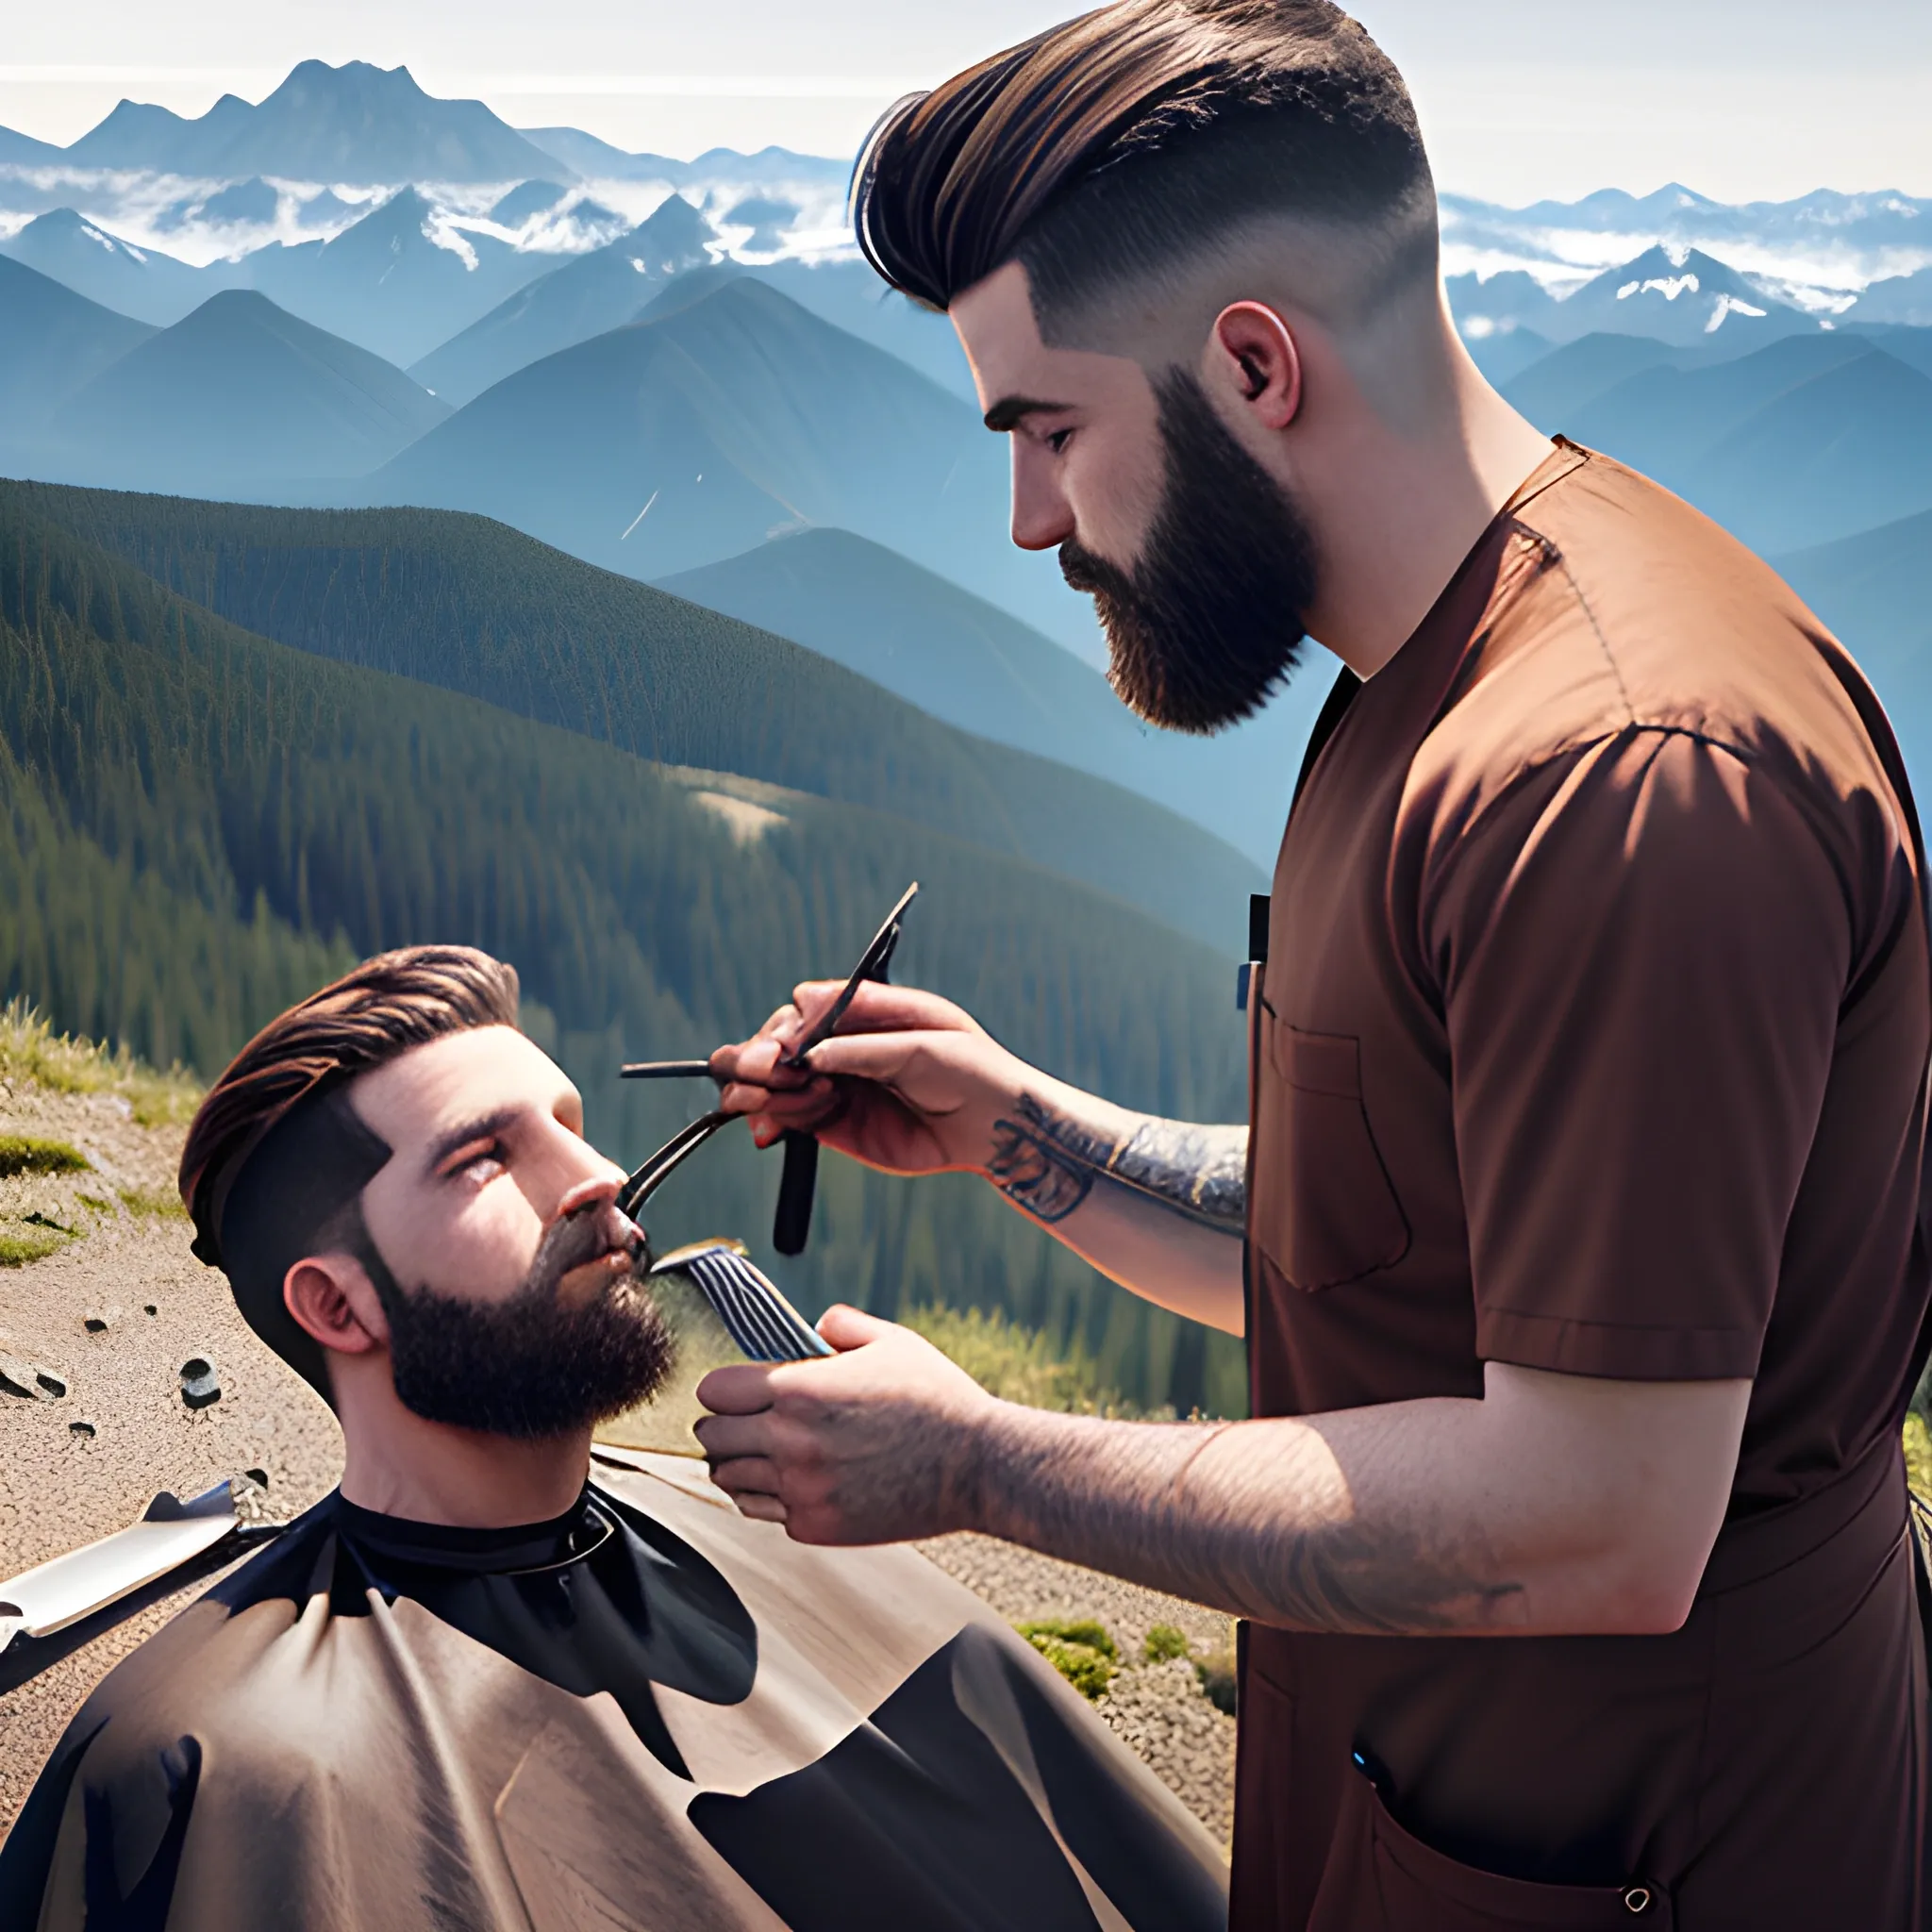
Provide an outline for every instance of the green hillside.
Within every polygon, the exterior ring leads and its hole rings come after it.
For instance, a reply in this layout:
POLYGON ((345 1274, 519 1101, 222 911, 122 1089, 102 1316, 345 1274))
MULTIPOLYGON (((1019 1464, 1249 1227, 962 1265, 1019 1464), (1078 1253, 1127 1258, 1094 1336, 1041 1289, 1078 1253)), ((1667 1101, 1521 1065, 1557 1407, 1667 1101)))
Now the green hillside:
MULTIPOLYGON (((733 823, 696 789, 613 746, 387 673, 330 662, 247 633, 31 512, 25 491, 7 491, 0 504, 0 993, 35 999, 57 1024, 211 1074, 255 1024, 354 955, 417 939, 471 940, 515 961, 531 1002, 530 1023, 584 1087, 594 1136, 618 1158, 636 1158, 705 1096, 623 1089, 610 1075, 623 1056, 688 1054, 754 1025, 803 971, 840 972, 909 876, 926 887, 902 952, 903 974, 961 999, 1024 1055, 1140 1107, 1228 1119, 1241 1112, 1241 1045, 1226 959, 1118 903, 1028 863, 868 808, 803 795, 778 801, 759 829, 733 823)), ((843 1295, 884 1310, 929 1301, 992 1307, 1088 1349, 1106 1381, 1137 1401, 1240 1407, 1240 1350, 1130 1300, 969 1182, 898 1184, 829 1160, 813 1249, 801 1264, 775 1262, 765 1250, 776 1167, 732 1136, 653 1203, 659 1239, 741 1231, 808 1306, 843 1295)))
POLYGON ((1243 941, 1247 893, 1265 885, 1258 868, 1194 824, 1119 786, 949 727, 868 681, 783 639, 590 565, 483 518, 436 510, 294 510, 0 482, 0 507, 57 523, 240 625, 308 652, 420 679, 668 763, 728 771, 890 813, 1086 881, 1233 954, 1243 941))

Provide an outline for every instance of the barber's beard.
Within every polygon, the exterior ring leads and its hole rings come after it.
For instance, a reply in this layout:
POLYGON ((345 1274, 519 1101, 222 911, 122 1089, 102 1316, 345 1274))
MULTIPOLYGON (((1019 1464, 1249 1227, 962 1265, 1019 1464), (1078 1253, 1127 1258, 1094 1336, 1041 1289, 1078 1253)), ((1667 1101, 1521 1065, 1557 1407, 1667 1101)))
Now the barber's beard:
POLYGON ((640 1242, 628 1266, 576 1307, 559 1301, 559 1284, 574 1270, 612 1251, 609 1210, 600 1205, 562 1220, 547 1230, 525 1283, 506 1300, 488 1304, 425 1286, 406 1291, 374 1252, 364 1257, 388 1318, 392 1375, 398 1397, 407 1407, 429 1421, 519 1440, 551 1439, 616 1415, 660 1389, 674 1361, 675 1342, 647 1286, 648 1255, 640 1242))
POLYGON ((1207 735, 1255 713, 1286 680, 1298 661, 1307 608, 1315 591, 1316 556, 1313 538, 1283 487, 1245 451, 1220 420, 1196 378, 1177 369, 1156 383, 1167 475, 1141 561, 1127 571, 1069 541, 1058 551, 1063 575, 1074 589, 1092 594, 1110 648, 1109 683, 1124 703, 1154 725, 1207 735))

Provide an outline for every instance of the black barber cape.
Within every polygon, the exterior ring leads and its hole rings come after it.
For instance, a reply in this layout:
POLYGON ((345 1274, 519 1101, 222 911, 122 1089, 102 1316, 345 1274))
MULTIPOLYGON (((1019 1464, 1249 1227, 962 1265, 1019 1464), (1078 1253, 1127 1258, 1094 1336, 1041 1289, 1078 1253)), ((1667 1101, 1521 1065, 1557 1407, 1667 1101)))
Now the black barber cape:
POLYGON ((507 1532, 457 1531, 374 1515, 331 1495, 108 1674, 67 1730, 0 1856, 0 1925, 49 1932, 553 1932, 635 1927, 641 1932, 1204 1932, 1225 1925, 1225 1866, 1202 1828, 1029 1646, 921 1556, 904 1549, 815 1551, 740 1516, 689 1459, 599 1447, 592 1487, 564 1519, 507 1532))

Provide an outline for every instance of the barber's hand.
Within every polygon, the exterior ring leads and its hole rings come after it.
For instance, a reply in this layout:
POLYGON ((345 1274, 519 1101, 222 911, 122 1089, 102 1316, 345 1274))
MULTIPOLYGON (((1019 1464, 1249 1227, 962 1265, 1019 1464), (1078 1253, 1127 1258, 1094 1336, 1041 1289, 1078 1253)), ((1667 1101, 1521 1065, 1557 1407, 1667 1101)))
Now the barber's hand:
POLYGON ((843 990, 841 981, 803 983, 751 1041, 716 1050, 709 1061, 725 1110, 747 1114, 758 1145, 770 1145, 786 1127, 809 1130, 824 1143, 875 1168, 901 1174, 954 1170, 982 1171, 991 1149, 994 1124, 1026 1084, 1030 1071, 956 1005, 916 989, 861 984, 835 1036, 811 1051, 808 1072, 779 1064, 843 990))
POLYGON ((861 1544, 900 1541, 975 1526, 980 1442, 1003 1407, 939 1351, 910 1330, 841 1305, 826 1312, 819 1330, 841 1353, 833 1358, 775 1365, 747 1364, 713 1370, 697 1386, 698 1400, 715 1412, 695 1425, 713 1475, 746 1516, 784 1524, 793 1539, 809 1543, 861 1544))

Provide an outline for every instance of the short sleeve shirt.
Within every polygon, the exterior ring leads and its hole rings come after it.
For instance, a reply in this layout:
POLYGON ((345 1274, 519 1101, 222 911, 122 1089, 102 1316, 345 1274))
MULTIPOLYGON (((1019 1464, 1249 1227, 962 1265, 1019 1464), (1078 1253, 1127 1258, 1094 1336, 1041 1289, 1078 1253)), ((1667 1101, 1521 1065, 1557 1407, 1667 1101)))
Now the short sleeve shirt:
POLYGON ((1485 1360, 1608 1378, 1754 1380, 1733 1513, 1800 1496, 1898 1425, 1927 1294, 1917 1233, 1931 1004, 1911 806, 1883 711, 1849 658, 1770 569, 1684 503, 1607 458, 1563 444, 1497 518, 1414 637, 1350 702, 1312 764, 1279 855, 1257 1043, 1250 1334, 1257 1413, 1303 1413, 1437 1394, 1480 1394, 1485 1360))

